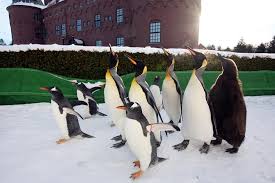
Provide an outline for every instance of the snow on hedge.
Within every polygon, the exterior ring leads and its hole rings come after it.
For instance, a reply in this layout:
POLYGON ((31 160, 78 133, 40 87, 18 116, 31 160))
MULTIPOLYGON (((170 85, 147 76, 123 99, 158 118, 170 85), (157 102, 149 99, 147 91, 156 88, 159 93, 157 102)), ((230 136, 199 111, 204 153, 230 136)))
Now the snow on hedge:
POLYGON ((11 6, 24 6, 33 7, 41 9, 45 9, 47 6, 37 4, 24 2, 19 2, 11 4, 11 6))
MULTIPOLYGON (((55 51, 81 51, 102 52, 109 51, 109 47, 86 46, 68 45, 59 45, 55 44, 49 45, 31 44, 25 45, 21 44, 23 45, 0 46, 0 52, 15 52, 33 50, 55 51)), ((201 50, 199 49, 197 50, 206 54, 216 54, 218 53, 224 56, 229 57, 233 55, 240 57, 246 57, 250 58, 259 57, 266 58, 264 57, 275 59, 275 54, 263 53, 240 53, 223 51, 209 50, 201 50)), ((148 47, 117 47, 115 46, 111 48, 116 52, 141 53, 149 54, 156 53, 163 53, 162 49, 160 48, 148 47)), ((185 49, 179 48, 168 48, 169 52, 175 55, 179 55, 188 53, 189 55, 189 51, 185 49)))

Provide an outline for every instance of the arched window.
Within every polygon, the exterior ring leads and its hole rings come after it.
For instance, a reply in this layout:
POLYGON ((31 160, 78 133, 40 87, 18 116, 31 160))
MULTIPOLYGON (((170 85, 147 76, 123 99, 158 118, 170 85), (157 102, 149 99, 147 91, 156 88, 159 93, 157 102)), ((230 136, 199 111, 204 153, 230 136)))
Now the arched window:
POLYGON ((160 21, 152 21, 150 24, 150 43, 160 43, 161 39, 161 25, 160 21))

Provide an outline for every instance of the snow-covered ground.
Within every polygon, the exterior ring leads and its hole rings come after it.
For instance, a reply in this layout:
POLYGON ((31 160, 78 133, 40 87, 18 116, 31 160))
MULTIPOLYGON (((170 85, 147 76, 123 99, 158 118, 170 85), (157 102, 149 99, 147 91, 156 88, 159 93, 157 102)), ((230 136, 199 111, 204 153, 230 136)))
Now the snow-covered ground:
MULTIPOLYGON (((0 126, 0 179, 1 183, 50 183, 74 183, 78 182, 103 183, 118 182, 116 183, 132 182, 129 178, 130 174, 137 171, 133 166, 132 161, 136 160, 129 150, 127 145, 119 149, 114 149, 110 148, 113 142, 109 139, 118 134, 115 127, 110 127, 110 119, 107 117, 101 117, 80 121, 83 131, 87 132, 97 137, 93 139, 73 139, 64 144, 58 145, 54 142, 59 138, 59 131, 51 113, 51 109, 49 103, 5 106, 0 106, 0 115, 1 119, 0 126)), ((200 154, 198 150, 201 144, 195 143, 191 143, 187 150, 180 152, 173 150, 171 146, 178 143, 182 140, 180 133, 175 133, 165 137, 162 145, 159 150, 159 155, 169 159, 151 168, 139 179, 135 182, 156 183, 165 183, 169 182, 178 183, 210 183, 214 182, 221 183, 238 183, 251 182, 260 183, 275 182, 275 96, 263 96, 259 97, 246 97, 248 112, 246 140, 241 147, 238 154, 228 154, 223 151, 230 146, 225 143, 218 147, 211 147, 209 154, 200 154)), ((107 112, 103 103, 100 107, 102 112, 107 112)))
MULTIPOLYGON (((102 52, 107 52, 109 51, 109 47, 102 46, 87 46, 67 45, 63 45, 53 44, 49 45, 33 44, 23 44, 21 45, 14 45, 0 46, 0 52, 15 52, 33 50, 55 51, 79 51, 102 52)), ((195 49, 205 54, 213 54, 217 55, 218 53, 226 57, 229 57, 233 55, 240 57, 245 57, 252 58, 256 57, 269 58, 275 59, 275 54, 265 53, 238 53, 234 52, 222 51, 211 50, 195 49)), ((140 53, 150 54, 155 53, 163 53, 163 50, 161 48, 149 47, 150 46, 144 47, 131 47, 123 46, 125 47, 117 46, 113 46, 112 49, 116 52, 140 53)), ((177 48, 171 48, 167 49, 171 54, 178 55, 190 54, 190 53, 187 49, 177 48)))

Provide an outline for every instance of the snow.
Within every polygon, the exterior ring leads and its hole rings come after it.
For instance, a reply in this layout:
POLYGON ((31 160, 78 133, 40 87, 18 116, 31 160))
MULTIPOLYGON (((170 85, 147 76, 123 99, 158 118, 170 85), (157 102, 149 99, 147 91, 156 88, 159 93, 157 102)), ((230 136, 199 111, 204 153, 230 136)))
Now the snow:
POLYGON ((45 9, 47 7, 42 5, 32 3, 22 2, 18 2, 16 3, 11 4, 11 6, 24 6, 33 7, 41 9, 45 9))
MULTIPOLYGON (((54 120, 49 103, 39 103, 35 104, 0 106, 0 114, 1 118, 0 133, 1 144, 0 153, 0 165, 1 183, 33 182, 37 183, 60 182, 72 183, 79 182, 91 182, 112 183, 132 182, 129 178, 130 174, 139 170, 133 167, 132 161, 136 160, 129 150, 127 145, 119 149, 114 149, 110 148, 113 142, 109 139, 118 134, 116 127, 110 127, 110 117, 98 117, 79 122, 83 130, 97 137, 93 139, 73 139, 62 145, 58 145, 54 142, 59 138, 60 134, 57 126, 54 120)), ((179 152, 172 149, 171 146, 182 141, 181 132, 176 132, 163 139, 163 142, 159 150, 159 156, 168 158, 168 160, 148 169, 141 178, 134 182, 153 183, 165 183, 169 182, 180 183, 184 182, 189 183, 195 183, 199 182, 206 183, 220 182, 227 183, 240 183, 247 182, 268 183, 275 182, 275 137, 274 133, 275 125, 275 96, 261 96, 259 97, 245 97, 248 110, 247 127, 247 131, 246 138, 240 149, 238 154, 229 154, 224 152, 225 148, 231 147, 224 142, 220 147, 211 147, 209 154, 200 154, 198 150, 202 144, 192 142, 185 151, 179 152)), ((105 104, 100 104, 100 111, 107 113, 105 104)), ((165 115, 165 111, 161 112, 165 115)), ((166 120, 168 116, 164 116, 166 120)))
MULTIPOLYGON (((8 51, 15 52, 33 50, 55 51, 79 51, 84 50, 82 51, 99 52, 104 52, 109 51, 109 47, 99 46, 101 47, 93 46, 89 46, 67 45, 60 45, 54 44, 50 45, 30 44, 25 44, 27 45, 21 44, 23 45, 18 45, 0 46, 0 52, 5 52, 3 51, 10 52, 8 51)), ((229 56, 235 55, 239 57, 246 57, 250 58, 259 57, 264 57, 262 58, 268 57, 274 59, 275 59, 275 54, 263 53, 241 53, 231 52, 221 51, 211 50, 207 50, 195 49, 198 51, 202 52, 206 54, 215 54, 217 55, 218 53, 226 57, 231 57, 229 56)), ((161 48, 147 47, 129 47, 113 46, 112 49, 116 52, 140 53, 150 54, 155 53, 160 53, 162 54, 163 52, 161 48)), ((175 55, 190 54, 188 50, 180 48, 171 48, 167 50, 169 51, 169 52, 175 55)))

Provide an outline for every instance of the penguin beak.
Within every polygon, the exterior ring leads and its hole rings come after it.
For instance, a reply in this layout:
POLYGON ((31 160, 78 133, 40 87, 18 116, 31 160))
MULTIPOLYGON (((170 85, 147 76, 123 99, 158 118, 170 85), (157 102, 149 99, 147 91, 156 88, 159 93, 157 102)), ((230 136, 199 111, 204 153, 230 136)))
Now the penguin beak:
POLYGON ((125 56, 126 57, 130 60, 132 64, 137 65, 136 61, 127 54, 124 54, 125 56))
POLYGON ((49 91, 49 88, 47 87, 40 87, 40 90, 47 91, 49 91))
POLYGON ((128 108, 125 106, 117 106, 116 108, 118 109, 125 110, 128 108))
POLYGON ((186 49, 188 49, 193 57, 194 56, 196 55, 196 52, 191 48, 187 46, 186 45, 186 49))
POLYGON ((109 43, 110 52, 111 52, 114 57, 115 55, 115 54, 112 50, 111 44, 109 43))

